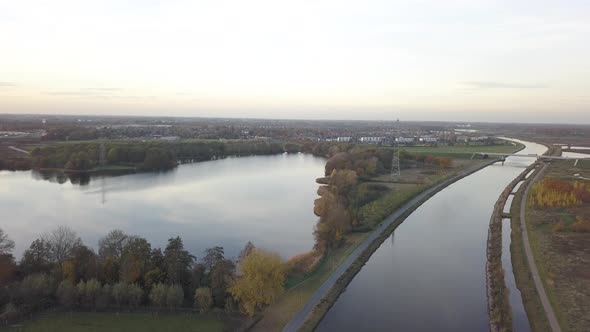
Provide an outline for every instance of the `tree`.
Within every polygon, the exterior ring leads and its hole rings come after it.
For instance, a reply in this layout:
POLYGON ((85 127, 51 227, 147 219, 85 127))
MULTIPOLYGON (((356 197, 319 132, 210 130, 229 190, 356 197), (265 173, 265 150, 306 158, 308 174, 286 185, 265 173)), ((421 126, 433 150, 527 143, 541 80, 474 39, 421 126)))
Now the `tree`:
POLYGON ((46 272, 51 269, 51 265, 50 258, 48 254, 49 248, 46 242, 42 239, 35 239, 31 244, 29 248, 24 253, 20 263, 20 267, 25 274, 30 274, 35 273, 46 272))
POLYGON ((189 281, 190 272, 190 268, 194 261, 194 257, 188 251, 184 250, 184 246, 180 236, 175 238, 170 238, 164 252, 164 259, 168 281, 172 284, 176 284, 187 285, 189 281))
POLYGON ((104 237, 99 240, 99 254, 104 260, 108 257, 113 257, 116 259, 120 259, 123 254, 123 249, 129 239, 129 236, 119 229, 116 229, 111 231, 104 237))
POLYGON ((256 247, 254 245, 251 241, 248 241, 244 248, 241 251, 238 258, 238 262, 242 261, 245 257, 251 253, 256 247))
POLYGON ((51 301, 51 296, 55 289, 52 285, 52 280, 45 274, 33 274, 25 277, 20 285, 20 290, 26 305, 33 310, 47 307, 51 301))
POLYGON ((59 303, 67 308, 71 308, 75 305, 77 296, 77 289, 70 280, 63 280, 60 284, 58 288, 56 293, 59 303))
POLYGON ((65 260, 71 257, 73 251, 76 246, 82 245, 81 240, 75 232, 66 226, 60 226, 51 232, 46 234, 42 237, 48 246, 48 253, 51 261, 61 266, 65 260))
POLYGON ((270 304, 282 293, 285 274, 283 265, 278 254, 266 252, 257 248, 238 265, 240 276, 231 287, 230 291, 233 296, 241 305, 243 311, 248 315, 252 316, 256 310, 260 308, 264 305, 270 304))
POLYGON ((131 283, 138 282, 146 273, 150 263, 151 249, 151 245, 146 239, 137 237, 131 237, 124 247, 121 261, 120 276, 120 280, 124 282, 131 283))
POLYGON ((210 287, 212 292, 214 305, 220 308, 224 308, 225 305, 225 301, 228 289, 233 279, 235 271, 235 266, 234 262, 228 259, 222 259, 221 261, 217 262, 209 274, 210 283, 210 287))
POLYGON ((223 247, 217 246, 215 247, 209 248, 205 250, 205 255, 203 259, 204 264, 207 269, 210 270, 220 261, 224 259, 224 251, 223 247))
MULTIPOLYGON (((17 267, 14 261, 14 257, 10 254, 0 254, 0 287, 4 286, 14 279, 15 275, 16 275, 17 267)), ((0 303, 1 305, 1 300, 0 303)))
POLYGON ((194 297, 196 307, 199 308, 200 312, 203 313, 207 312, 211 307, 213 303, 212 294, 210 288, 206 287, 201 287, 196 289, 194 297))
POLYGON ((74 265, 77 280, 83 279, 85 280, 89 280, 93 278, 97 278, 98 274, 98 258, 94 251, 81 243, 73 248, 70 260, 74 265))
POLYGON ((8 238, 7 234, 5 234, 1 227, 0 229, 0 255, 3 255, 12 254, 15 245, 13 241, 8 238))

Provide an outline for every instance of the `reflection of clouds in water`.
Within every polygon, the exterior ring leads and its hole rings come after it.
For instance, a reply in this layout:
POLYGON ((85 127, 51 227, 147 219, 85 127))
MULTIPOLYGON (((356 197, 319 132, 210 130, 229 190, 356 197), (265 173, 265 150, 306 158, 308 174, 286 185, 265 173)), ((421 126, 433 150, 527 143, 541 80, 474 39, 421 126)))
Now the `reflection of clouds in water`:
POLYGON ((60 185, 43 179, 52 177, 24 172, 3 177, 0 192, 0 212, 8 211, 16 222, 9 223, 6 228, 17 243, 17 257, 40 234, 62 224, 68 225, 78 232, 86 244, 96 248, 98 239, 114 228, 120 228, 128 233, 146 237, 155 247, 164 246, 169 237, 180 235, 184 239, 186 247, 198 256, 203 249, 215 245, 223 245, 230 256, 236 254, 249 239, 259 246, 278 251, 285 257, 308 250, 313 246, 313 226, 317 219, 313 212, 313 201, 317 196, 315 178, 323 175, 325 160, 305 155, 278 155, 227 159, 179 166, 176 171, 156 174, 146 173, 112 177, 93 177, 88 185, 82 186, 66 182, 60 185), (107 196, 106 203, 102 204, 100 195, 105 191, 107 196))

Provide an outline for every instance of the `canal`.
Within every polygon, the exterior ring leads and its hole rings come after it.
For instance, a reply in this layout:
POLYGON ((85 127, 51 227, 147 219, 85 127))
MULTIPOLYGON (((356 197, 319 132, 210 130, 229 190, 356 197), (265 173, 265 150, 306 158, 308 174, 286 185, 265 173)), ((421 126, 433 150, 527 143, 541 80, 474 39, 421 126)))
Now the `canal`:
MULTIPOLYGON (((381 246, 357 275, 317 327, 317 331, 488 331, 488 320, 485 281, 486 243, 489 219, 494 205, 503 188, 535 160, 526 158, 510 157, 504 165, 494 164, 445 188, 412 213, 381 246)), ((521 153, 543 153, 547 148, 538 144, 520 141, 527 146, 521 153)), ((520 312, 521 317, 515 317, 515 322, 522 322, 524 312, 520 312)), ((515 285, 509 284, 511 292, 515 292, 515 285)))

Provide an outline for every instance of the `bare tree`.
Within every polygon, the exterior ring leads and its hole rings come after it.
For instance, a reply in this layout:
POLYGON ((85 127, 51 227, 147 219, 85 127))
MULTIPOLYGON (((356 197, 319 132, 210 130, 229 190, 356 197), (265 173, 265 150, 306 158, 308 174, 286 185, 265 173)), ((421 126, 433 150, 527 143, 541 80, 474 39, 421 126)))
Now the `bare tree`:
POLYGON ((11 254, 12 250, 13 250, 15 245, 13 241, 8 238, 7 234, 5 234, 3 230, 0 227, 0 255, 6 255, 11 254))
POLYGON ((111 257, 118 259, 122 258, 123 249, 128 241, 130 240, 130 237, 121 230, 116 229, 111 231, 104 237, 99 240, 99 254, 102 258, 111 257))
POLYGON ((49 256, 52 261, 57 263, 61 266, 63 262, 71 256, 74 248, 82 244, 81 240, 76 232, 66 226, 62 225, 51 232, 45 234, 41 237, 48 245, 49 256))

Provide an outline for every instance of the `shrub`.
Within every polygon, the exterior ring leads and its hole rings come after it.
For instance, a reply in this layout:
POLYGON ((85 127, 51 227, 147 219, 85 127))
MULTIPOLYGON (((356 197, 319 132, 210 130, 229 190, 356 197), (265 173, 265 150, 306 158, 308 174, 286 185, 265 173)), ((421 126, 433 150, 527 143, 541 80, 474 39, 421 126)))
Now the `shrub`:
POLYGON ((119 307, 127 303, 128 299, 128 288, 127 284, 120 282, 118 282, 113 286, 112 291, 112 297, 114 301, 119 307))
POLYGON ((162 283, 158 283, 153 286, 151 291, 149 295, 149 298, 152 305, 156 307, 164 307, 166 304, 167 291, 167 287, 163 284, 162 283))
POLYGON ((183 302, 184 298, 184 293, 182 287, 178 285, 173 285, 169 286, 166 292, 166 304, 168 308, 176 308, 181 306, 183 302))
POLYGON ((211 291, 209 287, 201 287, 196 289, 194 298, 195 302, 195 306, 199 309, 201 313, 205 313, 206 312, 212 307, 213 303, 213 299, 211 291))
POLYGON ((135 283, 128 286, 128 298, 130 307, 134 308, 138 307, 141 303, 143 298, 143 290, 135 283))
POLYGON ((589 233, 590 231, 590 220, 583 220, 582 218, 578 217, 576 222, 572 225, 572 229, 574 232, 585 233, 589 233))
POLYGON ((77 289, 70 280, 65 279, 61 282, 57 290, 56 294, 60 304, 70 309, 76 303, 77 295, 77 289))
POLYGON ((559 221, 559 222, 554 225, 553 224, 552 231, 553 233, 562 232, 564 232, 566 230, 566 226, 564 222, 563 221, 559 221))

